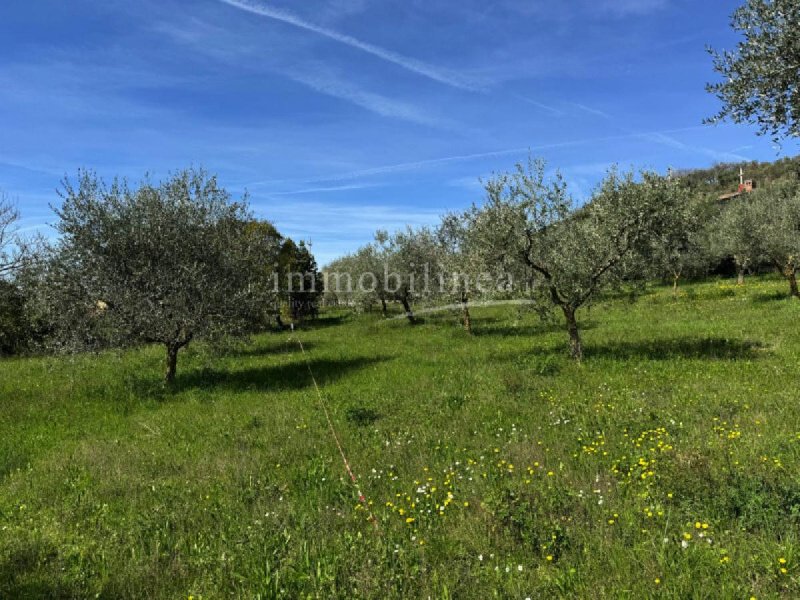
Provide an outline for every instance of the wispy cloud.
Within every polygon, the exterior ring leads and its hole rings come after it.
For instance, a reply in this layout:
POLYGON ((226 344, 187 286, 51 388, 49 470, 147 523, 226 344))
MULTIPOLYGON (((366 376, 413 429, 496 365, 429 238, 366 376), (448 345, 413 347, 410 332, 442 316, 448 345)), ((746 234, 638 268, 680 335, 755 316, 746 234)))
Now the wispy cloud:
POLYGON ((720 151, 709 148, 703 146, 688 144, 677 139, 668 134, 671 132, 653 132, 651 133, 640 134, 642 138, 673 148, 686 152, 706 156, 711 158, 716 161, 746 161, 750 159, 733 151, 720 151))
POLYGON ((452 87, 466 90, 477 91, 481 90, 483 86, 477 81, 470 79, 458 74, 358 39, 330 28, 312 23, 291 12, 248 0, 218 0, 221 2, 244 11, 288 24, 301 29, 312 32, 355 49, 359 50, 427 78, 452 87))
POLYGON ((0 169, 12 169, 30 173, 52 177, 59 177, 63 176, 63 171, 46 166, 35 165, 29 164, 25 164, 19 161, 0 154, 0 169))
POLYGON ((345 101, 382 116, 448 130, 456 129, 457 125, 450 120, 429 114, 410 103, 367 90, 320 61, 301 62, 296 59, 284 60, 275 56, 265 56, 243 42, 234 42, 228 33, 194 18, 191 22, 175 24, 166 22, 153 26, 155 30, 181 43, 190 45, 199 51, 223 61, 234 69, 246 62, 249 68, 262 70, 266 74, 279 74, 316 92, 345 101))
POLYGON ((282 233, 294 239, 310 239, 313 243, 312 250, 319 264, 323 265, 369 241, 378 229, 399 230, 408 225, 414 227, 436 224, 445 211, 445 207, 424 208, 381 204, 343 203, 328 203, 311 200, 295 202, 273 201, 274 194, 264 197, 255 197, 251 205, 256 213, 268 217, 282 233))
POLYGON ((251 206, 257 211, 266 210, 272 219, 288 228, 307 232, 324 234, 334 232, 338 234, 362 233, 365 229, 372 232, 381 227, 401 227, 407 225, 424 225, 434 223, 443 211, 435 208, 427 209, 416 207, 410 209, 403 206, 354 203, 329 203, 312 200, 308 201, 297 201, 290 203, 274 203, 269 200, 271 195, 264 199, 255 199, 251 206))
POLYGON ((345 191, 350 191, 364 189, 379 187, 379 184, 376 184, 352 184, 336 186, 318 187, 311 187, 281 192, 274 192, 270 194, 273 196, 284 196, 310 194, 321 193, 325 193, 345 191))
MULTIPOLYGON (((570 165, 560 168, 561 172, 566 175, 578 177, 594 177, 592 178, 602 177, 611 168, 616 164, 615 162, 601 161, 602 162, 582 163, 570 165)), ((623 163, 626 161, 619 161, 618 162, 623 163)))
POLYGON ((451 187, 472 191, 482 189, 481 178, 474 176, 466 176, 464 177, 459 177, 450 179, 445 184, 451 187))
POLYGON ((364 90, 349 82, 339 78, 329 71, 322 68, 293 69, 284 73, 287 77, 320 93, 344 100, 379 115, 435 127, 450 128, 452 124, 444 120, 427 114, 412 105, 375 93, 364 90))
POLYGON ((570 104, 576 108, 586 113, 609 120, 614 119, 611 115, 603 111, 580 103, 572 102, 570 104))
MULTIPOLYGON (((467 154, 462 154, 417 161, 400 163, 306 179, 292 180, 276 180, 260 181, 249 183, 247 187, 257 187, 282 183, 306 183, 344 181, 400 172, 412 171, 446 164, 464 162, 487 158, 518 155, 522 157, 526 154, 555 149, 635 139, 647 139, 658 142, 662 139, 658 136, 667 136, 678 133, 706 129, 705 125, 700 125, 660 131, 642 132, 632 132, 610 136, 585 138, 567 141, 467 154)), ((694 149, 688 145, 684 145, 686 149, 694 149)), ((681 144, 676 139, 673 143, 681 144)))
POLYGON ((411 171, 437 165, 467 161, 476 159, 524 153, 528 148, 515 148, 510 149, 479 153, 457 155, 432 159, 394 164, 330 175, 298 180, 269 180, 250 183, 247 187, 256 187, 281 183, 306 183, 350 180, 397 172, 411 171))
MULTIPOLYGON (((720 151, 703 146, 686 143, 677 139, 670 134, 679 132, 683 130, 644 132, 637 132, 625 127, 617 127, 622 133, 621 138, 635 137, 686 153, 709 157, 716 161, 748 161, 748 157, 736 154, 736 150, 728 151, 720 151)), ((571 105, 582 111, 609 121, 616 121, 615 117, 610 114, 600 110, 583 104, 572 102, 571 105)), ((688 129, 702 129, 702 127, 688 129)))
POLYGON ((515 97, 525 102, 549 113, 557 117, 561 117, 566 114, 564 111, 554 107, 527 97, 520 94, 515 94, 515 97))

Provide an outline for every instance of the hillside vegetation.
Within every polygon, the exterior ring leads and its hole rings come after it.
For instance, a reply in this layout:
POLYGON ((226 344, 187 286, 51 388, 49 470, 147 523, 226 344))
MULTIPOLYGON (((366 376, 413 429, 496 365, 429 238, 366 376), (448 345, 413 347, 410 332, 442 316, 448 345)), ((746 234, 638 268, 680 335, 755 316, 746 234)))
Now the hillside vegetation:
POLYGON ((738 186, 741 168, 745 179, 754 181, 756 187, 767 187, 772 184, 783 179, 791 179, 800 177, 800 156, 782 158, 772 162, 765 162, 753 161, 737 163, 721 163, 705 169, 687 169, 675 171, 675 175, 688 183, 689 187, 695 191, 714 196, 736 191, 738 186))
POLYGON ((654 288, 638 300, 608 298, 580 315, 585 329, 585 361, 574 363, 564 352, 563 325, 543 323, 534 313, 513 306, 473 309, 473 337, 465 333, 455 314, 428 315, 415 327, 374 314, 324 313, 316 325, 296 333, 266 334, 219 357, 201 344, 187 348, 184 366, 172 387, 157 383, 164 356, 158 347, 77 357, 7 359, 0 366, 0 597, 206 598, 337 597, 691 597, 700 594, 735 598, 800 596, 800 410, 797 390, 800 302, 786 297, 784 281, 767 277, 738 288, 723 280, 685 286, 676 299, 669 288, 654 288), (369 507, 365 510, 347 476, 296 340, 300 340, 369 507))

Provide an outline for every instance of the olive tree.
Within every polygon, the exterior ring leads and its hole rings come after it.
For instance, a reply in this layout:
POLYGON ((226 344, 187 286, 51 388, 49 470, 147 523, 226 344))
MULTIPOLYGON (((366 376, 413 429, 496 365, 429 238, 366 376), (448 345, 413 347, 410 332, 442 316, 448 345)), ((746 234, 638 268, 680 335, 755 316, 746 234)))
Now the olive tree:
POLYGON ((303 241, 296 243, 288 237, 283 243, 279 253, 279 279, 284 280, 279 283, 285 287, 284 295, 289 315, 293 321, 301 322, 308 317, 315 318, 318 312, 318 301, 323 292, 323 281, 318 271, 316 261, 307 244, 303 241))
POLYGON ((800 299, 800 290, 798 289, 797 274, 800 269, 800 184, 796 181, 784 181, 751 194, 751 198, 743 201, 752 203, 752 209, 758 217, 756 231, 759 238, 762 258, 767 261, 787 279, 791 296, 800 299))
POLYGON ((723 104, 721 111, 709 121, 713 122, 728 118, 737 123, 749 123, 758 126, 760 134, 769 134, 777 139, 782 133, 794 137, 800 136, 800 85, 800 37, 797 32, 800 21, 800 4, 795 0, 749 0, 734 12, 731 21, 732 28, 744 36, 735 51, 718 51, 710 49, 714 62, 714 68, 721 76, 722 80, 708 85, 707 90, 717 96, 723 104))
POLYGON ((652 253, 647 259, 654 275, 670 278, 673 288, 673 294, 677 296, 679 281, 686 276, 698 276, 707 271, 711 261, 708 223, 714 213, 714 207, 692 194, 684 188, 679 189, 670 219, 665 220, 662 227, 653 232, 653 244, 652 253))
POLYGON ((260 241, 264 236, 247 235, 247 226, 252 220, 245 201, 232 202, 229 194, 207 172, 192 169, 179 172, 157 185, 146 179, 136 189, 117 179, 109 187, 89 171, 80 172, 76 185, 65 179, 61 193, 64 204, 56 210, 59 220, 56 227, 61 236, 49 274, 59 306, 53 313, 62 319, 60 331, 68 333, 89 322, 96 337, 107 337, 117 344, 148 342, 162 344, 166 352, 166 382, 175 380, 179 351, 196 338, 212 339, 246 333, 257 320, 265 302, 265 261, 268 251, 260 241))
POLYGON ((281 270, 282 266, 281 255, 284 245, 285 239, 271 222, 264 220, 252 220, 244 226, 244 235, 249 237, 248 246, 258 248, 259 263, 256 267, 258 276, 251 285, 258 288, 255 292, 264 302, 259 311, 259 318, 253 322, 254 328, 264 329, 275 322, 280 323, 281 302, 283 298, 281 276, 281 270))
MULTIPOLYGON (((436 298, 440 288, 438 284, 441 249, 434 231, 426 227, 415 229, 408 227, 387 237, 382 245, 382 256, 384 260, 384 290, 395 300, 401 304, 409 323, 413 324, 417 321, 412 309, 412 304, 421 300, 430 300, 436 298)), ((382 243, 379 237, 377 243, 382 243)))
POLYGON ((753 266, 757 264, 763 254, 762 241, 759 231, 759 216, 748 196, 735 199, 724 205, 718 218, 713 224, 714 228, 711 238, 715 254, 721 257, 732 257, 737 270, 737 285, 744 285, 746 272, 753 266))
POLYGON ((469 245, 469 240, 467 222, 463 215, 452 213, 444 216, 437 229, 437 235, 441 250, 440 268, 441 272, 440 291, 445 295, 449 295, 461 304, 461 315, 463 327, 468 333, 472 333, 472 323, 469 308, 469 299, 472 291, 469 278, 471 260, 474 256, 469 245))
POLYGON ((642 274, 641 256, 651 246, 655 232, 665 223, 676 200, 677 187, 665 178, 645 171, 638 182, 632 173, 619 174, 614 169, 608 174, 589 202, 577 208, 567 192, 567 185, 559 174, 546 178, 544 161, 529 160, 528 164, 518 164, 513 172, 496 175, 486 182, 486 202, 477 212, 475 223, 488 248, 494 248, 495 259, 513 264, 533 282, 532 297, 542 306, 557 307, 563 314, 570 341, 570 355, 578 361, 583 357, 583 351, 576 311, 591 301, 601 290, 642 274))
POLYGON ((440 269, 440 291, 442 296, 460 304, 462 325, 468 333, 472 333, 472 322, 469 304, 479 298, 487 298, 495 296, 500 289, 505 291, 503 275, 508 272, 502 269, 497 273, 496 262, 487 259, 493 255, 481 247, 480 229, 472 226, 475 212, 474 208, 461 213, 452 213, 444 215, 437 229, 437 234, 441 248, 440 269))
POLYGON ((383 316, 388 316, 387 302, 392 300, 384 285, 385 277, 384 265, 381 255, 381 249, 376 243, 370 243, 359 248, 354 252, 338 259, 329 264, 323 271, 325 295, 333 301, 353 307, 359 310, 369 310, 375 303, 380 303, 383 316))

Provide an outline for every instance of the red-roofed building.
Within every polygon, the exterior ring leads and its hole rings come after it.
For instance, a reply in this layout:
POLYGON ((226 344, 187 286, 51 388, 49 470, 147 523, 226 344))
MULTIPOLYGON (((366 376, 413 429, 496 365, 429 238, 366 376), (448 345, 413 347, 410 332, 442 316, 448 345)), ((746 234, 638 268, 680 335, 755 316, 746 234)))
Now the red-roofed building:
POLYGON ((744 180, 744 175, 743 170, 740 166, 740 183, 736 192, 721 195, 717 198, 721 201, 726 201, 732 199, 741 195, 745 193, 751 193, 755 187, 754 181, 750 180, 744 180))

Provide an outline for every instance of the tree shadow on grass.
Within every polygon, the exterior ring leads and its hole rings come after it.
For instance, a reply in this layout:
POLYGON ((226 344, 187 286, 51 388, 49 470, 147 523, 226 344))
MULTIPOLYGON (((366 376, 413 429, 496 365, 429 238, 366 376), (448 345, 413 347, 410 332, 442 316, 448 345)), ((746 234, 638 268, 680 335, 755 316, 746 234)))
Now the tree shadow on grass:
POLYGON ((666 360, 678 358, 691 359, 726 360, 750 360, 759 358, 766 350, 766 345, 759 341, 730 339, 718 337, 695 338, 691 337, 680 337, 680 338, 614 342, 600 345, 587 344, 584 350, 585 358, 602 358, 621 359, 642 358, 652 360, 666 360))
MULTIPOLYGON (((522 324, 518 326, 509 325, 507 319, 482 319, 473 323, 473 331, 475 336, 484 337, 530 336, 553 333, 564 333, 566 336, 566 326, 563 322, 557 321, 545 321, 533 324, 522 324)), ((581 331, 585 331, 593 329, 597 326, 595 322, 587 320, 581 321, 580 326, 581 331)))
POLYGON ((313 319, 309 319, 298 325, 296 327, 301 330, 311 330, 337 326, 347 323, 351 318, 350 314, 326 315, 324 313, 313 319))
POLYGON ((771 292, 759 293, 753 296, 752 300, 754 303, 765 304, 780 301, 784 301, 791 298, 788 292, 778 291, 773 291, 771 292))
MULTIPOLYGON (((680 359, 731 360, 752 360, 761 358, 768 351, 768 347, 760 341, 730 339, 717 337, 695 338, 686 336, 678 338, 615 342, 603 344, 595 344, 584 341, 584 359, 588 361, 595 359, 613 359, 620 360, 641 359, 654 361, 680 359)), ((544 372, 557 371, 568 362, 559 362, 559 359, 570 360, 566 335, 562 343, 550 343, 514 352, 496 353, 492 358, 493 362, 516 365, 521 368, 540 369, 544 372)))
MULTIPOLYGON (((274 365, 236 370, 202 369, 179 375, 172 388, 175 393, 192 389, 219 389, 235 391, 277 391, 301 389, 313 385, 308 364, 299 358, 296 362, 282 365, 274 365)), ((310 367, 317 382, 321 387, 342 377, 348 373, 387 360, 385 357, 366 357, 344 360, 316 359, 310 360, 310 367)))
POLYGON ((55 599, 80 597, 78 590, 72 589, 70 585, 60 580, 58 576, 60 569, 58 553, 55 547, 49 546, 39 543, 28 543, 13 548, 4 560, 0 562, 0 597, 4 598, 29 599, 50 598, 55 599))
MULTIPOLYGON (((290 340, 284 340, 284 342, 279 344, 260 344, 237 348, 232 349, 225 352, 225 356, 241 358, 300 353, 300 348, 296 341, 290 340)), ((307 351, 317 346, 315 342, 303 342, 303 346, 307 351)))

